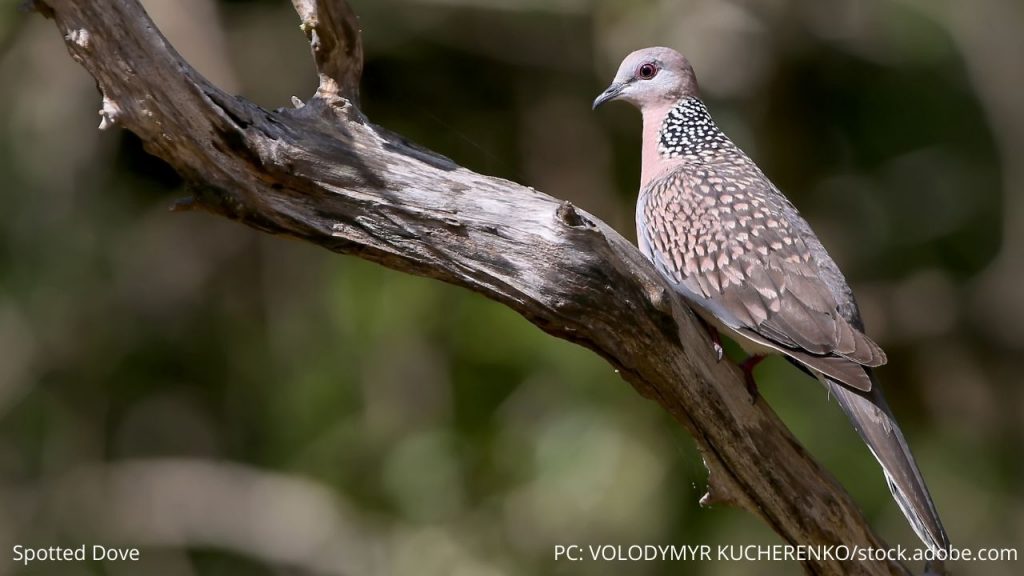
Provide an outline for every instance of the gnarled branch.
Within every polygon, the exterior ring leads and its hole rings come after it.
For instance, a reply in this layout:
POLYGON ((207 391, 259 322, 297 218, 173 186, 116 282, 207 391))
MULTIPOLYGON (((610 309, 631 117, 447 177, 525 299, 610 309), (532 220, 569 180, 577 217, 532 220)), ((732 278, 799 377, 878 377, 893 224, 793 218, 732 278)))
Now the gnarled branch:
MULTIPOLYGON (((321 76, 318 92, 308 103, 293 110, 268 111, 223 92, 205 80, 175 52, 135 0, 36 0, 36 8, 55 20, 72 57, 93 75, 103 93, 102 126, 119 125, 139 135, 150 152, 173 165, 195 190, 194 205, 271 233, 292 235, 339 253, 355 255, 399 270, 467 287, 514 309, 544 331, 592 349, 614 365, 639 393, 660 403, 693 435, 710 472, 709 489, 702 502, 736 504, 763 518, 788 544, 882 546, 846 492, 808 455, 764 402, 751 403, 740 372, 728 362, 716 363, 707 338, 693 316, 630 243, 592 215, 530 188, 472 172, 368 122, 356 106, 362 57, 358 23, 344 0, 294 0, 321 76)), ((907 572, 898 562, 846 563, 824 558, 804 561, 806 571, 817 574, 887 574, 907 572)))

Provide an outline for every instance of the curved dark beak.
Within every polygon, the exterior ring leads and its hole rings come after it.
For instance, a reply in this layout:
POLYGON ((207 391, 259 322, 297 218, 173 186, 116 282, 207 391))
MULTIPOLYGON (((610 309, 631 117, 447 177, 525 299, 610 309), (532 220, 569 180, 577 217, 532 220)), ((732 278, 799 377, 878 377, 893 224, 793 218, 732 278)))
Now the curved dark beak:
POLYGON ((592 109, 596 109, 599 106, 618 97, 626 85, 622 83, 613 83, 593 101, 592 109))

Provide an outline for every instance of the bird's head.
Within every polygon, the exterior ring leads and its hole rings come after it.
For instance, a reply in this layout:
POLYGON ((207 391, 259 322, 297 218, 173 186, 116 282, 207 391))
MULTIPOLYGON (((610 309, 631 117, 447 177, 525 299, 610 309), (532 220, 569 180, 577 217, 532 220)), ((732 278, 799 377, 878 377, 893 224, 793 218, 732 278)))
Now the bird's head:
POLYGON ((622 61, 611 85, 594 100, 593 109, 610 100, 624 100, 633 104, 642 111, 647 107, 674 103, 685 97, 698 95, 697 83, 692 67, 686 58, 673 49, 664 47, 654 47, 634 51, 622 61))

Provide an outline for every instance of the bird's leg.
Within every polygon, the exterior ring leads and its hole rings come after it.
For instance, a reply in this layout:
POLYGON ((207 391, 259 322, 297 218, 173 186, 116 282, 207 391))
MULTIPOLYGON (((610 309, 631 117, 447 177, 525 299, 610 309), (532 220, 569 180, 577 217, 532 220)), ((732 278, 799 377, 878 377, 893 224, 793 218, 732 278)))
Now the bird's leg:
POLYGON ((717 329, 709 323, 703 319, 700 315, 696 315, 697 319, 707 332, 712 341, 713 347, 716 357, 716 361, 720 362, 724 357, 724 349, 721 343, 720 335, 717 329))
POLYGON ((751 354, 738 365, 743 372, 746 386, 751 398, 753 404, 759 395, 756 382, 753 375, 753 369, 766 357, 763 355, 755 354, 751 354))

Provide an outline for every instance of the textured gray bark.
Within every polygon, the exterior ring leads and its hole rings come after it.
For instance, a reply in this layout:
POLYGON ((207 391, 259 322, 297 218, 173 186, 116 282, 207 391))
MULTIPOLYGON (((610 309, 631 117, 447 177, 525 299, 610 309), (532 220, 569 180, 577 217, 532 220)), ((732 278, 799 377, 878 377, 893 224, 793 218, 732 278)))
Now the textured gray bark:
MULTIPOLYGON (((94 76, 103 95, 102 127, 119 126, 138 134, 148 151, 171 164, 194 187, 195 199, 182 207, 208 210, 272 234, 285 234, 405 272, 435 278, 474 290, 517 311, 544 331, 592 349, 610 362, 639 393, 660 403, 694 437, 711 475, 704 504, 726 503, 743 507, 765 520, 786 543, 872 547, 884 546, 841 486, 811 458, 763 401, 751 404, 739 370, 727 362, 716 362, 708 339, 692 315, 629 242, 592 215, 531 188, 469 171, 368 122, 357 107, 362 51, 357 19, 343 0, 293 0, 321 76, 316 97, 295 109, 268 111, 218 90, 187 64, 158 31, 136 0, 36 0, 31 6, 55 21, 72 57, 94 76)), ((904 574, 907 570, 897 562, 859 563, 822 559, 803 562, 808 574, 904 574)))

